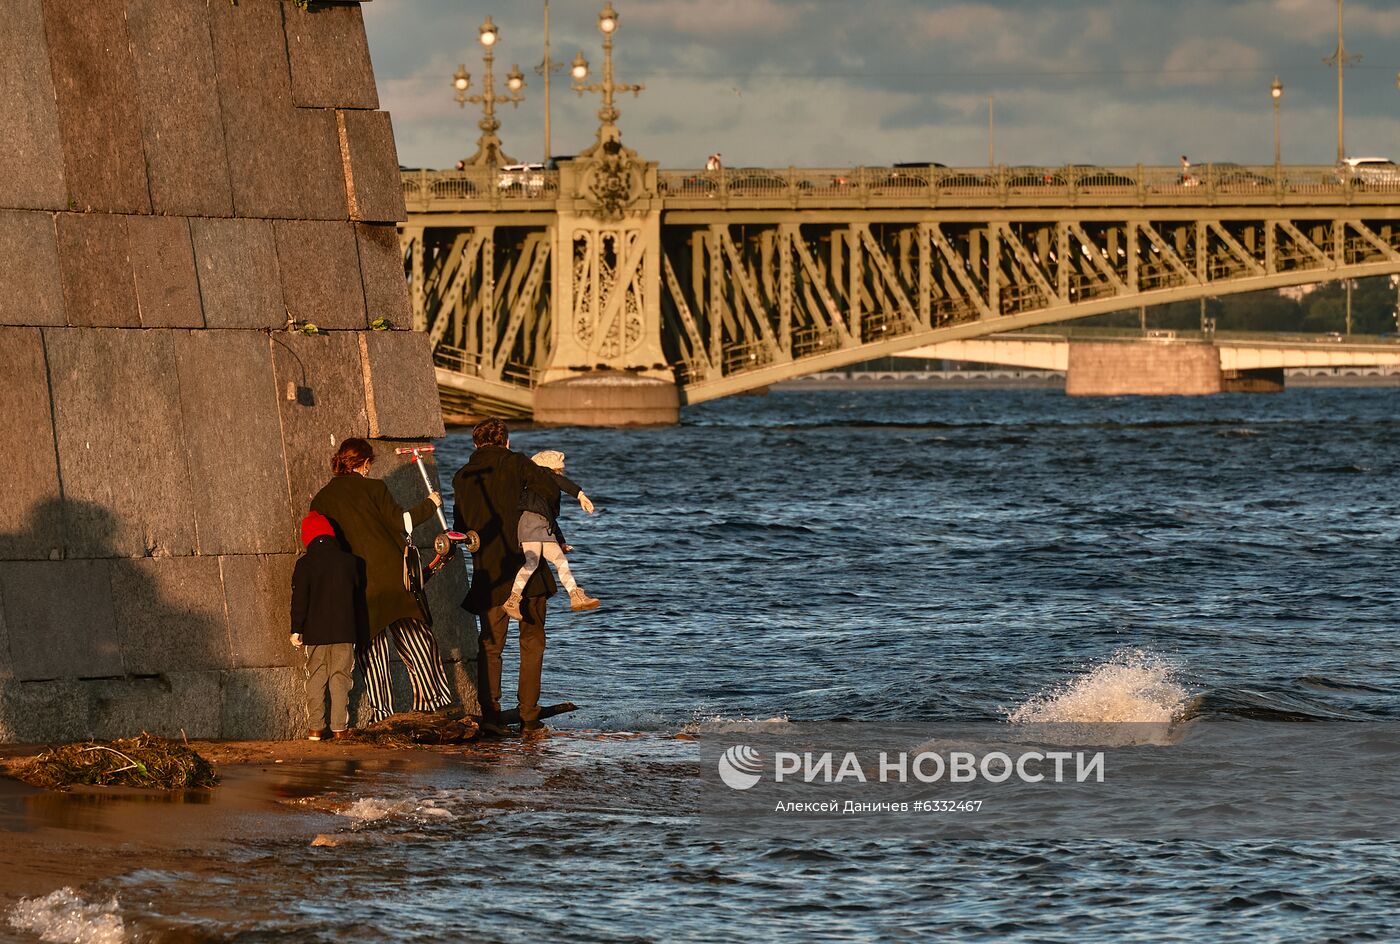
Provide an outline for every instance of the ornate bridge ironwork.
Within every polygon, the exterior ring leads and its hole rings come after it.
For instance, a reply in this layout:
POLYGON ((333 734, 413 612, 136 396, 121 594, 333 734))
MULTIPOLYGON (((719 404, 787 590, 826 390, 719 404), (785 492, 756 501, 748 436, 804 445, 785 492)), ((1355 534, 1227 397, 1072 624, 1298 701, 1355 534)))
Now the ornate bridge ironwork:
POLYGON ((471 169, 465 172, 412 171, 402 174, 409 215, 402 234, 418 326, 433 337, 444 398, 464 410, 530 413, 534 385, 601 368, 675 379, 683 402, 694 403, 920 346, 1166 302, 1328 280, 1400 272, 1400 180, 1353 179, 1330 167, 1206 165, 1184 176, 1178 167, 749 169, 732 171, 663 171, 626 153, 620 168, 579 160, 554 171, 471 169))

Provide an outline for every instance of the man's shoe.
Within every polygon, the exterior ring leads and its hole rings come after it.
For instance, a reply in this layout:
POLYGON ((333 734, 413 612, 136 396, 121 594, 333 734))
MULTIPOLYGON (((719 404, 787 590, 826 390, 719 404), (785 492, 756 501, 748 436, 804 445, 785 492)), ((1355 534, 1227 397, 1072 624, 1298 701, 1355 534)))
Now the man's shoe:
POLYGON ((343 729, 345 730, 333 731, 331 737, 335 740, 347 740, 354 737, 354 733, 352 729, 343 729))
POLYGON ((549 729, 543 722, 536 720, 526 721, 521 723, 521 733, 524 735, 544 735, 548 733, 549 729))
POLYGON ((313 729, 308 731, 306 736, 307 740, 316 741, 320 741, 324 739, 325 732, 324 729, 313 729))
POLYGON ((597 609, 600 605, 600 599, 588 596, 582 588, 576 588, 570 592, 571 610, 576 611, 583 611, 597 609))
POLYGON ((522 619, 521 608, 522 595, 519 593, 512 593, 504 603, 503 608, 504 612, 511 618, 518 622, 522 619))

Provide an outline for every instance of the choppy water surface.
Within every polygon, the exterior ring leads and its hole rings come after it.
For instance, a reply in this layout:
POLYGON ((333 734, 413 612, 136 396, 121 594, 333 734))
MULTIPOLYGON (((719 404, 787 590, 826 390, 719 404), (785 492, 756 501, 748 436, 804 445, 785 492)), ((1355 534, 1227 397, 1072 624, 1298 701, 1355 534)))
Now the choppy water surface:
MULTIPOLYGON (((695 726, 737 720, 1135 720, 1213 718, 1400 721, 1396 616, 1397 504, 1400 494, 1400 395, 1390 390, 1301 390, 1277 396, 1073 401, 1051 391, 818 392, 737 398, 688 410, 683 427, 651 431, 523 430, 512 444, 526 452, 557 447, 601 513, 565 512, 579 582, 605 601, 593 615, 552 614, 544 701, 572 699, 584 706, 548 741, 506 743, 495 758, 452 759, 426 779, 363 781, 340 800, 341 846, 309 849, 303 841, 250 842, 190 873, 140 869, 8 916, 21 940, 76 915, 91 918, 89 940, 135 940, 181 928, 179 940, 313 941, 438 940, 911 939, 1061 941, 1391 941, 1400 904, 1400 842, 1313 843, 1065 842, 943 843, 882 838, 834 843, 799 833, 782 843, 708 838, 690 815, 699 776, 691 743, 672 737, 695 726)), ((470 440, 459 434, 438 452, 446 466, 465 460, 470 440)))

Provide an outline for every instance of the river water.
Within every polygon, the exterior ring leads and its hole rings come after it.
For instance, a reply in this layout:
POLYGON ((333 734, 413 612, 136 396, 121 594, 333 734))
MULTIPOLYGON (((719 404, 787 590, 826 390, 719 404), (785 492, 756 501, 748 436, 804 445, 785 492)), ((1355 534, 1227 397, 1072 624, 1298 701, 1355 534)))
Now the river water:
MULTIPOLYGON (((305 837, 255 839, 209 853, 199 869, 142 868, 17 906, 8 913, 15 939, 237 941, 649 940, 1274 941, 1393 941, 1400 904, 1400 840, 1322 843, 1083 840, 944 842, 885 834, 827 842, 815 831, 780 839, 715 838, 693 816, 699 773, 694 742, 675 736, 740 722, 1151 720, 1400 721, 1395 595, 1400 443, 1397 391, 1304 389, 1267 397, 1072 399, 1050 390, 781 392, 688 408, 681 427, 649 431, 521 430, 512 445, 525 451, 561 448, 599 513, 564 512, 579 583, 605 601, 594 614, 552 612, 543 701, 577 701, 550 739, 503 742, 489 754, 449 755, 427 773, 359 777, 337 770, 336 847, 308 847, 305 837)), ((438 452, 449 469, 470 454, 469 436, 454 433, 438 452)))

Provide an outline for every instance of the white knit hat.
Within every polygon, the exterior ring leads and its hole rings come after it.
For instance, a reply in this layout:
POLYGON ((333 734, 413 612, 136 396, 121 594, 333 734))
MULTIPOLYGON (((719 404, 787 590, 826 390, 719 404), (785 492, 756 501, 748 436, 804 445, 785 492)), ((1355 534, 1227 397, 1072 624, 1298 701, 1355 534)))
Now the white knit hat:
POLYGON ((556 450, 548 450, 537 453, 532 457, 532 461, 536 464, 543 467, 557 470, 565 467, 565 458, 564 453, 556 450))

